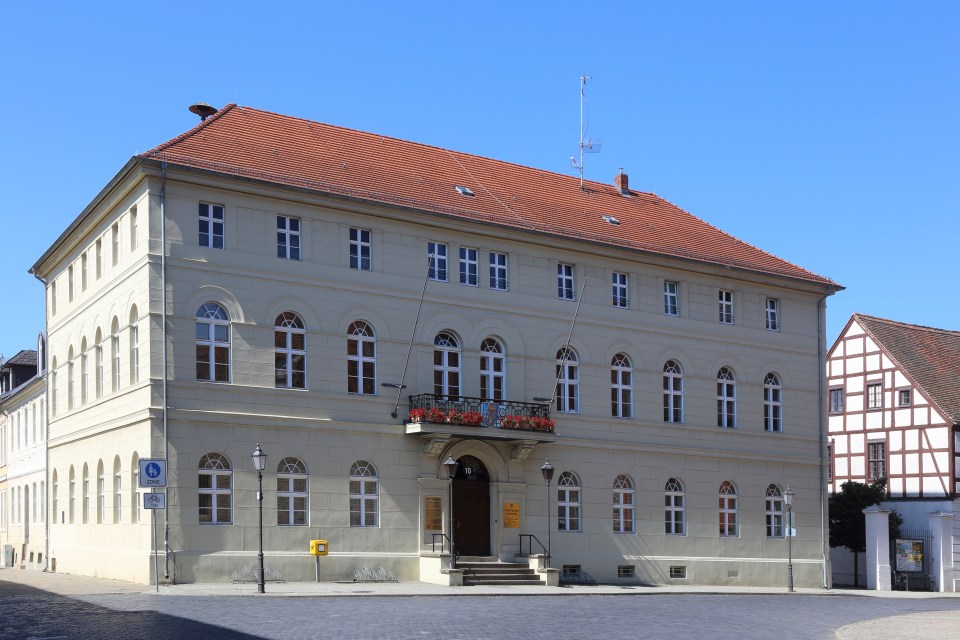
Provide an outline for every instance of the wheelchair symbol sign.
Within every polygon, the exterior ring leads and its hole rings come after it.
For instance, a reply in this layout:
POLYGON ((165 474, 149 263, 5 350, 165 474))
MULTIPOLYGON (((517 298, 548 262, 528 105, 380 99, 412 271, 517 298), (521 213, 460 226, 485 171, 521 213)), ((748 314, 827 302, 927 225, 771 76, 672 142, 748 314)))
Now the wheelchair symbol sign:
POLYGON ((139 479, 138 486, 141 488, 162 488, 167 486, 167 473, 166 460, 162 459, 141 459, 139 462, 139 479))

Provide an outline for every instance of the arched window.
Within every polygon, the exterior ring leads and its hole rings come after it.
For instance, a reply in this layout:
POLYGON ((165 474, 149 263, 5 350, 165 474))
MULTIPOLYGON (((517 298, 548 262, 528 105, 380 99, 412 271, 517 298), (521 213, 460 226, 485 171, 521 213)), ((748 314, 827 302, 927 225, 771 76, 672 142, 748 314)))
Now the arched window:
POLYGON ((86 337, 81 340, 80 353, 80 404, 83 405, 87 404, 89 398, 88 393, 89 386, 88 383, 89 379, 88 362, 88 350, 86 337))
POLYGON ((719 491, 719 535, 725 537, 734 537, 738 535, 737 512, 737 491, 733 484, 728 481, 724 481, 721 485, 719 491))
POLYGON ((115 456, 113 467, 113 523, 117 524, 121 522, 122 508, 122 487, 121 464, 119 456, 115 456))
POLYGON ((227 311, 219 304, 210 302, 202 305, 196 313, 196 375, 198 381, 230 382, 230 320, 227 311))
POLYGON ((376 350, 375 333, 373 327, 365 321, 358 320, 352 323, 348 328, 347 350, 348 372, 348 392, 365 395, 373 395, 376 391, 376 350))
POLYGON ((71 524, 75 523, 76 500, 76 480, 74 467, 71 465, 69 472, 69 483, 68 492, 69 502, 68 507, 69 523, 71 524))
POLYGON ((618 533, 634 533, 634 511, 635 507, 634 496, 634 486, 632 481, 627 475, 618 475, 615 479, 613 485, 613 532, 618 533))
POLYGON ((579 361, 576 353, 568 347, 564 347, 557 351, 556 370, 557 379, 556 404, 556 409, 560 412, 575 413, 579 412, 579 361))
POLYGON ((58 396, 57 380, 58 374, 57 370, 58 366, 57 358, 53 357, 51 361, 50 376, 49 384, 50 404, 51 414, 56 417, 58 410, 58 404, 57 400, 58 396))
POLYGON ((683 372, 680 364, 674 360, 669 360, 663 366, 663 408, 664 422, 683 423, 683 372))
POLYGON ((201 459, 199 465, 199 524, 230 524, 232 520, 232 473, 230 463, 226 456, 220 453, 207 453, 201 459))
POLYGON ((84 462, 83 470, 81 491, 82 489, 82 522, 87 525, 91 520, 90 501, 90 495, 91 491, 90 484, 90 475, 88 465, 84 462))
POLYGON ((773 372, 767 374, 764 380, 764 430, 770 432, 782 432, 782 407, 781 394, 782 390, 780 378, 773 372))
POLYGON ((104 388, 104 363, 103 356, 102 333, 100 328, 97 328, 95 335, 94 347, 95 387, 95 397, 98 399, 103 396, 104 388))
POLYGON ((68 351, 67 378, 67 409, 71 411, 74 407, 74 385, 75 381, 74 370, 74 360, 75 360, 73 347, 71 346, 68 351))
POLYGON ((350 527, 377 527, 379 522, 379 485, 377 471, 371 463, 360 459, 352 465, 350 472, 349 488, 350 494, 350 527))
POLYGON ((105 471, 103 461, 99 460, 97 470, 97 524, 106 523, 106 492, 105 471))
POLYGON ((780 538, 784 536, 784 503, 781 489, 776 484, 772 484, 767 487, 765 498, 766 526, 766 535, 770 538, 780 538))
POLYGON ((668 535, 685 535, 685 495, 682 483, 677 478, 670 478, 665 485, 665 533, 668 535))
POLYGON ((52 489, 51 493, 52 515, 53 516, 52 521, 55 524, 60 523, 60 518, 58 517, 59 507, 59 497, 58 493, 59 489, 58 476, 58 472, 54 469, 51 476, 51 485, 52 489))
POLYGON ((460 345, 458 340, 451 332, 439 332, 435 338, 434 343, 434 394, 446 398, 460 396, 460 345))
POLYGON ((129 322, 129 349, 130 369, 129 376, 131 385, 139 382, 139 338, 138 321, 139 321, 137 308, 135 305, 131 308, 129 322))
POLYGON ((141 520, 141 516, 142 500, 140 499, 139 478, 139 456, 135 452, 132 457, 131 466, 131 482, 130 489, 131 511, 131 523, 139 523, 141 520))
POLYGON ((308 526, 309 505, 308 500, 308 476, 306 467, 301 459, 294 457, 286 457, 279 463, 277 471, 277 525, 282 526, 308 526))
POLYGON ((120 354, 120 327, 118 318, 114 317, 111 324, 111 334, 110 338, 111 348, 111 363, 112 369, 111 373, 112 383, 112 391, 116 392, 120 389, 121 383, 120 354))
POLYGON ((727 367, 721 367, 717 375, 717 421, 718 427, 725 428, 736 428, 736 383, 733 371, 727 367))
POLYGON ((280 388, 286 388, 305 389, 305 361, 306 357, 305 342, 305 327, 303 321, 297 314, 288 311, 278 315, 275 321, 275 387, 280 388))
POLYGON ((557 482, 558 494, 558 531, 580 531, 581 511, 580 483, 576 475, 571 472, 563 472, 557 482))
POLYGON ((495 338, 489 337, 482 341, 480 348, 480 379, 481 397, 485 400, 500 402, 504 399, 505 377, 505 366, 504 349, 501 343, 495 338))
POLYGON ((611 416, 616 417, 627 418, 632 417, 632 365, 627 355, 618 352, 613 358, 611 362, 611 416))

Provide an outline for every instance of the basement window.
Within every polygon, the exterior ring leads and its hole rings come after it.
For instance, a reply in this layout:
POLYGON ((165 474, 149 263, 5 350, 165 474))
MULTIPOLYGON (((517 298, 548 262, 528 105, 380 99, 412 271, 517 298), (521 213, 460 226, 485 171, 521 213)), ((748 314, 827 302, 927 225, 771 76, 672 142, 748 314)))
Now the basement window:
POLYGON ((669 571, 669 575, 671 579, 686 579, 686 566, 670 566, 669 571))
POLYGON ((622 223, 618 220, 615 216, 607 214, 602 215, 602 219, 606 222, 613 225, 618 226, 622 223))
POLYGON ((475 195, 473 191, 467 187, 458 185, 455 188, 459 194, 469 197, 474 197, 475 195))
POLYGON ((581 573, 581 565, 564 564, 561 571, 562 575, 567 576, 579 576, 581 573))
POLYGON ((632 565, 619 565, 617 570, 617 574, 618 578, 631 578, 635 576, 635 567, 632 565))

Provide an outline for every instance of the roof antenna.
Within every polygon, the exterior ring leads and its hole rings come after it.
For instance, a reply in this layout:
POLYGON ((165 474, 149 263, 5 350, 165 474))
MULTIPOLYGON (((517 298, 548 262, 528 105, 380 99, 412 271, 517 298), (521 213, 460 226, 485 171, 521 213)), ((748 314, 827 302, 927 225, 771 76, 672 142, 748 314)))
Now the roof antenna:
POLYGON ((583 179, 584 172, 583 167, 583 157, 584 153, 599 153, 601 149, 601 142, 598 140, 588 139, 584 139, 584 125, 583 121, 585 90, 584 89, 587 81, 593 78, 584 74, 580 76, 580 122, 579 163, 574 155, 570 157, 572 168, 577 169, 580 175, 580 189, 584 190, 583 179))
POLYGON ((197 102, 189 107, 189 111, 199 116, 202 122, 206 120, 210 116, 216 113, 217 109, 208 104, 201 102, 197 102))

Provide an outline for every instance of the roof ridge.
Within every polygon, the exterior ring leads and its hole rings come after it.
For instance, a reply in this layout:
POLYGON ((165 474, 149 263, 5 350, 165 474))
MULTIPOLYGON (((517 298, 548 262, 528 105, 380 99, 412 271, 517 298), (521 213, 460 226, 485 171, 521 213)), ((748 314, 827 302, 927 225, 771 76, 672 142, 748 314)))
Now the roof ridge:
POLYGON ((908 328, 939 333, 953 334, 960 337, 960 330, 956 330, 946 329, 911 323, 904 322, 857 312, 854 312, 854 316, 872 321, 876 321, 908 328))
POLYGON ((229 103, 218 110, 211 116, 203 120, 192 128, 170 140, 163 143, 143 153, 138 155, 142 157, 158 152, 194 135, 199 131, 206 127, 237 106, 236 103, 229 103))

